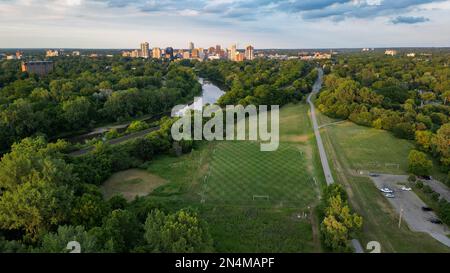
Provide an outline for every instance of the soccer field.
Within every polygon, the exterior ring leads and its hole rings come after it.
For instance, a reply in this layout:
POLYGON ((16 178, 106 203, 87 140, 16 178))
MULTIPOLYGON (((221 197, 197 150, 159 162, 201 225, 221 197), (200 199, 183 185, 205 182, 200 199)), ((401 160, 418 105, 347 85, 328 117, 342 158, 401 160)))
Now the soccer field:
POLYGON ((261 152, 259 143, 255 141, 219 141, 204 143, 194 151, 180 157, 163 157, 150 162, 146 168, 151 173, 159 176, 169 182, 156 190, 147 198, 152 198, 176 200, 174 206, 191 206, 198 209, 202 217, 207 220, 218 252, 321 252, 317 218, 313 209, 319 200, 319 187, 323 186, 323 175, 321 171, 320 161, 315 148, 315 141, 308 115, 308 106, 304 104, 284 106, 280 111, 280 145, 278 150, 273 152, 261 152))

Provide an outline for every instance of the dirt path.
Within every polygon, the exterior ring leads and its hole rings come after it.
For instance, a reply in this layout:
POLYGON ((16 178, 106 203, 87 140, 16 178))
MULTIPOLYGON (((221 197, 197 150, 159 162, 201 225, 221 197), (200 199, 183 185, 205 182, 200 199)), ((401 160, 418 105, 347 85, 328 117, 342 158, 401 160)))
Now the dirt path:
POLYGON ((314 208, 311 208, 310 213, 310 222, 312 227, 312 231, 314 247, 314 251, 317 253, 323 252, 322 251, 322 250, 320 238, 320 225, 319 225, 316 213, 314 213, 314 208))

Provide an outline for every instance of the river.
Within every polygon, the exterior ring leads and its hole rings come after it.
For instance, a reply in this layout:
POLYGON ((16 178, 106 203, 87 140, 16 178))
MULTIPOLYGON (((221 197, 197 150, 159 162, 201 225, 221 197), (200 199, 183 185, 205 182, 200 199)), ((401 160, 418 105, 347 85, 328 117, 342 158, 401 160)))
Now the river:
POLYGON ((196 97, 193 103, 178 111, 176 115, 181 115, 187 111, 188 110, 202 110, 203 106, 207 104, 212 104, 216 103, 221 96, 225 94, 225 92, 220 89, 220 88, 208 81, 200 77, 198 81, 202 84, 202 96, 200 97, 196 97))

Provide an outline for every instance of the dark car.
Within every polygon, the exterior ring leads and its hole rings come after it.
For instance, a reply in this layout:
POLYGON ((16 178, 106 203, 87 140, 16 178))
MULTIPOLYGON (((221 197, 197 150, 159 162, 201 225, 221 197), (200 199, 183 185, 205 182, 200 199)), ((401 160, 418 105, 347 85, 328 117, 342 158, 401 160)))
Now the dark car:
POLYGON ((434 224, 442 224, 442 221, 438 219, 430 219, 429 221, 434 224))
POLYGON ((432 179, 432 177, 430 176, 419 176, 420 179, 427 180, 428 181, 432 179))
POLYGON ((428 207, 422 207, 422 210, 425 211, 433 211, 433 209, 428 207))

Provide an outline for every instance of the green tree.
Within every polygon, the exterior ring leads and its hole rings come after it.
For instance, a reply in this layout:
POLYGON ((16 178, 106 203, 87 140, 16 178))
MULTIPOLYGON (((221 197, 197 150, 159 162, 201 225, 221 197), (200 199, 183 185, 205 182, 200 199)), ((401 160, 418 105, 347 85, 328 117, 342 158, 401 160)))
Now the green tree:
POLYGON ((181 253, 208 252, 212 252, 212 240, 208 232, 206 225, 198 218, 197 214, 192 212, 181 210, 173 214, 169 214, 167 215, 155 208, 148 216, 144 226, 145 232, 144 237, 148 245, 147 249, 153 252, 157 252, 172 253, 170 252, 181 253))
POLYGON ((449 168, 450 168, 450 123, 445 123, 447 124, 442 125, 435 135, 432 140, 433 145, 435 145, 437 151, 441 157, 441 163, 445 166, 449 168))
POLYGON ((84 193, 81 197, 77 197, 74 202, 74 205, 71 212, 71 220, 72 224, 77 225, 81 225, 87 228, 92 228, 92 227, 101 225, 103 218, 107 215, 109 211, 109 207, 108 203, 104 201, 102 195, 101 197, 100 191, 96 193, 84 193))
POLYGON ((433 134, 432 132, 428 131, 416 131, 415 134, 415 138, 416 142, 423 151, 430 151, 431 149, 433 134))
POLYGON ((11 152, 5 155, 0 162, 0 188, 2 192, 0 196, 0 227, 4 229, 24 231, 30 240, 35 240, 42 234, 62 221, 66 220, 73 197, 72 188, 76 180, 72 173, 72 168, 61 159, 56 145, 48 145, 43 138, 28 138, 12 146, 11 152))
POLYGON ((106 218, 101 228, 96 228, 92 231, 99 240, 106 252, 116 252, 120 253, 129 252, 133 249, 140 243, 142 236, 142 225, 138 221, 135 215, 131 211, 119 209, 111 212, 111 214, 106 218))
POLYGON ((79 243, 81 248, 81 253, 91 253, 100 252, 98 247, 96 238, 91 234, 86 231, 83 226, 59 226, 56 233, 50 233, 46 234, 42 237, 42 241, 40 247, 35 251, 43 253, 67 253, 71 251, 67 248, 68 242, 75 241, 79 243))
POLYGON ((427 159, 427 157, 425 153, 415 150, 411 150, 408 157, 408 171, 414 174, 422 176, 431 174, 430 173, 432 168, 432 161, 427 159))
POLYGON ((88 125, 91 118, 90 114, 91 114, 92 107, 90 101, 85 97, 78 97, 72 100, 64 101, 62 105, 63 112, 63 116, 67 123, 67 127, 70 129, 77 129, 84 128, 88 125))
POLYGON ((323 239, 325 246, 335 251, 348 251, 349 249, 348 242, 350 233, 354 231, 359 230, 362 226, 362 217, 357 215, 356 213, 351 214, 348 204, 342 200, 340 195, 337 195, 330 198, 328 202, 329 206, 326 208, 325 217, 321 225, 321 228, 323 239))

